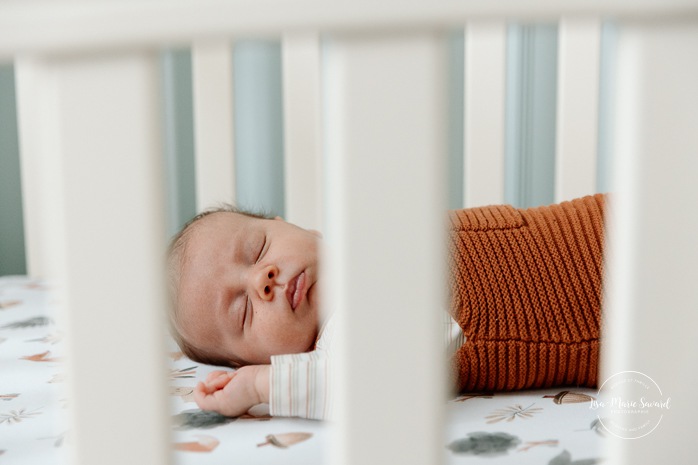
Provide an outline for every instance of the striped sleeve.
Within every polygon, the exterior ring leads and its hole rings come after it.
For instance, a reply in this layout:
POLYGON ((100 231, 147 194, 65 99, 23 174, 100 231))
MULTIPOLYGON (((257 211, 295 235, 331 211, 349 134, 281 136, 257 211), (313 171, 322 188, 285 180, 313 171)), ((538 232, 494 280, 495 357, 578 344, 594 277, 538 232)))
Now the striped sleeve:
POLYGON ((330 406, 329 356, 326 352, 316 350, 308 353, 273 356, 270 380, 270 415, 275 416, 298 417, 313 419, 329 419, 330 406))
POLYGON ((270 415, 276 416, 299 417, 313 419, 330 419, 332 402, 331 393, 330 347, 333 334, 333 320, 331 317, 317 342, 315 351, 304 353, 271 356, 270 387, 270 415))
MULTIPOLYGON (((330 318, 322 333, 314 351, 305 353, 295 354, 276 355, 271 357, 270 386, 270 394, 269 407, 271 416, 299 417, 313 419, 331 419, 332 395, 330 355, 330 349, 334 331, 334 319, 330 318)), ((453 320, 447 312, 444 312, 444 345, 451 355, 465 342, 465 336, 459 325, 453 320)))
POLYGON ((451 316, 447 311, 442 312, 443 318, 443 329, 444 331, 443 336, 446 349, 449 356, 453 355, 465 342, 466 338, 460 326, 451 316))

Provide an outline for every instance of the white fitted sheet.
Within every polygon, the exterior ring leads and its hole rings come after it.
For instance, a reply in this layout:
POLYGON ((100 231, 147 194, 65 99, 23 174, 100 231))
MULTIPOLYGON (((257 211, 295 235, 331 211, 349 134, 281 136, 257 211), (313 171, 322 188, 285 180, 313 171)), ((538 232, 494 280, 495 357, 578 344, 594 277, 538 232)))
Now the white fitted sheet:
MULTIPOLYGON (((62 345, 63 336, 55 321, 55 306, 48 288, 43 282, 24 277, 1 277, 0 282, 0 463, 23 464, 66 464, 70 438, 66 425, 68 400, 63 392, 62 345)), ((582 459, 587 464, 600 462, 604 437, 595 411, 590 408, 589 397, 598 397, 595 389, 570 387, 502 393, 472 393, 462 395, 448 402, 443 455, 445 463, 568 464, 582 459)), ((198 364, 183 357, 172 341, 171 352, 171 410, 173 418, 172 450, 174 464, 244 463, 249 464, 327 464, 327 454, 332 448, 331 423, 293 418, 269 418, 265 406, 259 406, 242 418, 227 418, 200 411, 189 394, 196 382, 217 367, 198 364)), ((406 410, 403 421, 421 421, 406 410)), ((134 428, 138 426, 138 412, 133 411, 134 428)), ((134 379, 134 394, 139 380, 134 379)), ((127 372, 113 376, 130 376, 127 372)))

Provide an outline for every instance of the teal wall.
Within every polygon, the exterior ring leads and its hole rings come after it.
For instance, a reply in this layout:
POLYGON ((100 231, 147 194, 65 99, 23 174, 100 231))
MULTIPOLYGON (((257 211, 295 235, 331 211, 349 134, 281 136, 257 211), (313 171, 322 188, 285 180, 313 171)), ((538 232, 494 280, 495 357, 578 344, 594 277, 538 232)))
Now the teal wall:
POLYGON ((173 236, 196 212, 194 145, 191 52, 187 49, 164 51, 161 57, 163 121, 164 150, 167 192, 168 233, 173 236))
POLYGON ((26 265, 24 249, 23 220, 21 205, 21 191, 15 93, 14 78, 14 72, 12 66, 0 65, 0 276, 26 273, 26 265))
POLYGON ((282 71, 281 45, 279 41, 248 40, 235 43, 233 59, 235 140, 236 164, 237 202, 240 207, 284 217, 284 189, 282 71))
POLYGON ((557 80, 557 25, 551 24, 521 25, 516 24, 508 26, 507 49, 507 77, 505 157, 505 202, 521 208, 554 203, 554 186, 556 130, 557 80))
POLYGON ((612 135, 614 131, 613 124, 613 108, 611 104, 615 90, 613 77, 615 73, 617 42, 617 24, 608 21, 603 24, 601 40, 602 45, 601 52, 599 102, 599 133, 597 183, 597 191, 602 192, 608 192, 612 191, 613 165, 613 155, 612 151, 613 143, 612 135))

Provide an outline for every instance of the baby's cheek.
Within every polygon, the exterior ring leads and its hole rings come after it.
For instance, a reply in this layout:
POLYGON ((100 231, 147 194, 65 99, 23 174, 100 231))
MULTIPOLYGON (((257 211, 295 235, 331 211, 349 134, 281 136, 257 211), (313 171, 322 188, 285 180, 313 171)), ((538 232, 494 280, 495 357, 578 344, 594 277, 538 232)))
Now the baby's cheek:
POLYGON ((293 341, 294 347, 294 352, 305 352, 313 349, 317 336, 317 324, 308 324, 303 326, 296 336, 293 341))
POLYGON ((269 340, 271 351, 270 355, 274 355, 294 353, 300 353, 308 351, 315 342, 315 330, 309 325, 294 326, 290 325, 277 326, 273 332, 273 340, 269 340))

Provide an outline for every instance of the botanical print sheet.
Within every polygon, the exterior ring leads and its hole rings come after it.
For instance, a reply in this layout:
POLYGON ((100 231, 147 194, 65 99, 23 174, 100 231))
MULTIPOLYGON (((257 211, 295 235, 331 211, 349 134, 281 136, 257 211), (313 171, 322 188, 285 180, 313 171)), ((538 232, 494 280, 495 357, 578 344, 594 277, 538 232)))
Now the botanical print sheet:
MULTIPOLYGON (((55 323, 55 306, 46 283, 24 277, 2 277, 0 281, 0 465, 49 464, 67 464, 66 450, 71 445, 66 423, 68 401, 63 393, 62 344, 63 334, 55 323)), ((556 388, 510 393, 472 393, 460 395, 447 403, 448 417, 443 455, 446 464, 509 463, 513 464, 588 465, 600 462, 604 438, 595 413, 590 407, 590 399, 596 396, 595 390, 584 388, 556 388)), ((302 419, 270 418, 264 405, 239 418, 228 418, 198 409, 191 394, 194 385, 216 367, 199 364, 185 358, 171 341, 170 389, 172 424, 172 454, 174 463, 187 465, 231 463, 260 464, 325 464, 332 446, 331 427, 328 423, 302 419)), ((420 421, 406 412, 404 421, 420 421)), ((134 428, 138 422, 138 412, 133 412, 134 428)))
POLYGON ((67 402, 62 389, 62 373, 60 361, 63 355, 61 344, 62 335, 57 329, 52 315, 50 297, 45 286, 40 282, 21 277, 0 277, 0 464, 45 464, 64 463, 60 451, 65 443, 65 429, 64 413, 67 402))
POLYGON ((447 464, 484 464, 489 463, 508 464, 591 465, 602 461, 604 433, 594 410, 590 409, 590 400, 597 397, 597 390, 586 388, 554 388, 503 393, 476 393, 461 395, 448 403, 447 439, 445 443, 447 464))

